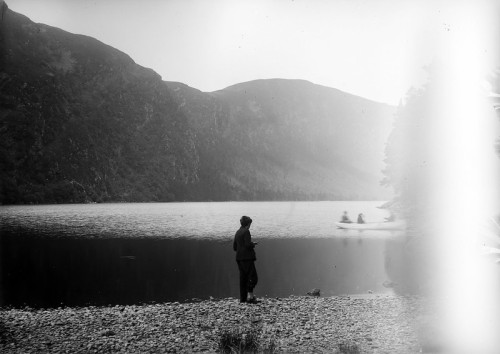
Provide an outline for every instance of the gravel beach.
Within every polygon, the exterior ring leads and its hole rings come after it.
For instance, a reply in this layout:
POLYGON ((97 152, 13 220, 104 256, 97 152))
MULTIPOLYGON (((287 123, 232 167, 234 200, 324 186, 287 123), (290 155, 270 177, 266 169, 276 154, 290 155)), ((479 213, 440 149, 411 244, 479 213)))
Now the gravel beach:
POLYGON ((52 309, 0 309, 0 353, 42 353, 46 352, 71 353, 114 352, 128 353, 143 352, 176 352, 183 353, 206 352, 218 352, 218 344, 222 334, 229 331, 242 333, 257 332, 260 351, 308 353, 419 353, 426 344, 423 337, 429 317, 424 315, 425 301, 422 297, 368 295, 364 296, 311 297, 262 298, 259 304, 241 304, 234 298, 210 300, 186 303, 170 303, 124 306, 64 308, 52 309))

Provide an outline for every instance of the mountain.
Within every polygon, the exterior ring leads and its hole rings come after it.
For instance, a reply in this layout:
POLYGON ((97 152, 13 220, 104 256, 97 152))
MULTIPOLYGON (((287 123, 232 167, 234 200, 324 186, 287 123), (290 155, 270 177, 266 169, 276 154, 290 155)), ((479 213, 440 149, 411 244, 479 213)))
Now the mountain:
POLYGON ((175 200, 174 191, 179 190, 197 178, 198 156, 192 132, 184 116, 178 112, 171 95, 158 74, 134 63, 129 56, 90 37, 71 34, 53 27, 34 23, 25 17, 7 9, 0 24, 0 88, 0 173, 2 184, 0 200, 5 203, 75 202, 117 200, 175 200))
POLYGON ((167 86, 175 93, 179 109, 185 113, 197 133, 199 144, 203 146, 200 153, 202 163, 208 164, 202 170, 215 166, 210 172, 211 176, 217 175, 217 181, 225 180, 224 188, 233 188, 233 194, 243 199, 384 199, 389 195, 379 184, 383 163, 385 142, 392 126, 393 107, 301 80, 270 79, 241 83, 213 93, 204 93, 180 83, 166 82, 167 86))
POLYGON ((394 108, 333 89, 298 80, 259 80, 238 84, 216 92, 206 93, 180 83, 163 81, 158 74, 137 64, 127 55, 90 37, 72 34, 46 25, 33 23, 26 17, 6 9, 0 23, 0 203, 28 203, 129 201, 230 200, 386 199, 389 193, 379 186, 385 141, 391 128, 394 108))

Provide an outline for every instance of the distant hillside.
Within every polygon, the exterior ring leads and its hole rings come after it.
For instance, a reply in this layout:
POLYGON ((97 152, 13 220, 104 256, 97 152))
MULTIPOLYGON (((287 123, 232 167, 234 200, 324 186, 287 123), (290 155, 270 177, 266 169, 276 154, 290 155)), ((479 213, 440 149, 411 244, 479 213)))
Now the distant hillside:
POLYGON ((160 76, 151 70, 141 67, 125 54, 90 37, 71 34, 53 27, 33 23, 27 18, 9 10, 3 16, 0 26, 0 46, 2 50, 0 57, 0 173, 1 183, 0 200, 5 203, 19 203, 72 202, 122 200, 126 201, 175 200, 177 192, 197 178, 198 156, 192 132, 184 116, 179 112, 160 76))
POLYGON ((379 186, 385 140, 390 130, 394 108, 304 81, 288 80, 259 80, 232 86, 218 92, 204 93, 181 83, 165 82, 154 72, 136 64, 125 54, 90 37, 72 34, 46 25, 34 23, 24 16, 7 9, 0 24, 0 203, 35 203, 113 201, 239 200, 380 199, 388 195, 379 186))
POLYGON ((228 185, 238 191, 242 198, 307 199, 383 199, 388 197, 388 191, 379 186, 383 164, 385 142, 392 126, 393 107, 374 102, 333 89, 298 80, 273 79, 253 81, 236 85, 208 94, 204 94, 183 84, 166 82, 176 94, 179 107, 190 119, 190 125, 196 129, 199 143, 205 145, 200 153, 201 161, 217 167, 212 173, 227 181, 228 185))

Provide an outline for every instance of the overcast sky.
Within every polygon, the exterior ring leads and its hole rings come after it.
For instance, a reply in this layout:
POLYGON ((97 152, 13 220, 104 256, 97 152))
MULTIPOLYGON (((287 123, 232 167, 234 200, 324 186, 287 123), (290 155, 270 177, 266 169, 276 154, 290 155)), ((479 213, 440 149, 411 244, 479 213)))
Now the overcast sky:
POLYGON ((179 81, 203 91, 215 91, 240 82, 269 78, 303 79, 381 102, 397 104, 411 86, 420 86, 426 79, 425 66, 431 62, 435 54, 435 38, 453 30, 453 24, 448 18, 455 2, 429 1, 431 5, 423 6, 424 1, 392 0, 134 0, 6 0, 10 8, 27 16, 34 21, 61 28, 73 33, 89 35, 128 54, 140 65, 152 68, 167 81, 179 81))

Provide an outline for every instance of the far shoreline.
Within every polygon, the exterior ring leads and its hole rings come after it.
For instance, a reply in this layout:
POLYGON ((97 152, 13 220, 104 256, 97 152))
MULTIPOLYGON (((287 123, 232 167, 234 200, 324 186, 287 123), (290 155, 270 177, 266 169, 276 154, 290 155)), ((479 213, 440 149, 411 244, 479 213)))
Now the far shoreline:
POLYGON ((198 200, 166 201, 108 201, 98 202, 94 201, 82 202, 72 202, 50 203, 30 203, 8 204, 4 204, 0 203, 0 207, 5 206, 44 206, 67 205, 88 205, 97 204, 101 205, 120 204, 164 204, 187 203, 275 203, 289 203, 312 202, 376 202, 385 203, 389 200, 370 199, 362 200, 342 199, 340 200, 206 200, 202 201, 198 200))

